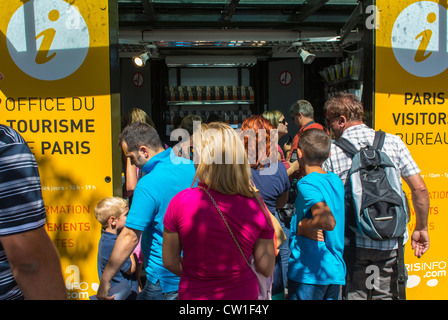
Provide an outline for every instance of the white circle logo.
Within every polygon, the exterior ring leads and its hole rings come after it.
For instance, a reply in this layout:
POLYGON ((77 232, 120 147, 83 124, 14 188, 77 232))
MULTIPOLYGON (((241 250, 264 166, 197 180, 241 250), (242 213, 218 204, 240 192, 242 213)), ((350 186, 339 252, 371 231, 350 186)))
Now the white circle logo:
POLYGON ((448 68, 447 42, 447 9, 437 3, 428 1, 420 1, 410 5, 403 10, 395 21, 392 32, 392 46, 394 54, 398 62, 405 70, 414 75, 420 77, 431 77, 440 74, 448 68))
POLYGON ((61 0, 34 0, 24 4, 14 13, 8 25, 6 37, 8 50, 10 55, 17 66, 28 75, 37 79, 50 81, 64 78, 72 74, 82 65, 89 49, 89 33, 86 23, 76 7, 61 0))

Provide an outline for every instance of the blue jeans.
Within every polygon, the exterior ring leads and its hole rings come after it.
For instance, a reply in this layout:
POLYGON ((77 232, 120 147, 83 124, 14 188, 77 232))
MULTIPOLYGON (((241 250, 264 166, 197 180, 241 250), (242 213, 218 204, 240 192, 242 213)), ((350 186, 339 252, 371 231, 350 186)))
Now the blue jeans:
POLYGON ((285 226, 284 222, 280 221, 277 210, 274 215, 279 221, 282 228, 287 238, 278 249, 280 250, 276 258, 276 262, 274 272, 274 277, 272 290, 272 294, 274 295, 285 292, 287 281, 287 276, 288 268, 290 253, 289 240, 290 230, 285 226))
POLYGON ((142 291, 138 294, 137 299, 138 300, 177 300, 178 298, 178 291, 177 291, 162 293, 162 289, 159 281, 158 280, 156 284, 153 284, 149 281, 147 280, 145 285, 142 291))
POLYGON ((288 299, 291 300, 339 300, 341 286, 332 284, 330 285, 319 285, 298 283, 289 279, 288 282, 288 299))

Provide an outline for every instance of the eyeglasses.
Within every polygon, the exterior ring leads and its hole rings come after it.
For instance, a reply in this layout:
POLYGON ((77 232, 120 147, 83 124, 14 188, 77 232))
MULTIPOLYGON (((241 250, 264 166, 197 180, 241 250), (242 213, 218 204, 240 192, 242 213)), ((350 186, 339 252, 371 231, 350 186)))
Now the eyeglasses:
POLYGON ((285 118, 282 120, 278 122, 284 125, 286 125, 287 122, 285 118))

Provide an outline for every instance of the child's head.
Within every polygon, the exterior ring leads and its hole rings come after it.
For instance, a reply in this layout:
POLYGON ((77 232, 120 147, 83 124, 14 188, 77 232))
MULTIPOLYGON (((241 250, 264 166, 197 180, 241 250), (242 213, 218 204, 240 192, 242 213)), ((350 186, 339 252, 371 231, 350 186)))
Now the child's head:
POLYGON ((102 226, 105 229, 112 227, 111 223, 120 230, 124 227, 124 223, 120 224, 117 227, 117 222, 121 221, 123 222, 129 210, 129 206, 127 201, 119 197, 109 197, 101 199, 95 208, 95 216, 98 221, 102 226))
POLYGON ((298 143, 298 153, 301 152, 306 156, 302 157, 299 156, 299 160, 300 160, 309 165, 317 166, 321 166, 324 161, 329 157, 330 153, 331 143, 331 139, 329 135, 323 130, 319 129, 306 129, 300 136, 298 143))

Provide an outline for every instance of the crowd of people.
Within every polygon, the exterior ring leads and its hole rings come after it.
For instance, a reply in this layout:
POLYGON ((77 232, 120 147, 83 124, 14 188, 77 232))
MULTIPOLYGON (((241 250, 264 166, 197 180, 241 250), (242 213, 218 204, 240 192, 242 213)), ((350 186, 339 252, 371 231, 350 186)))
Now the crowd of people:
MULTIPOLYGON (((127 219, 118 235, 109 261, 100 271, 100 285, 97 296, 101 299, 115 299, 113 287, 121 281, 114 278, 120 273, 132 282, 128 267, 121 267, 135 255, 134 250, 140 240, 144 261, 145 285, 137 290, 137 299, 166 299, 253 300, 260 296, 256 272, 271 279, 270 298, 295 300, 344 299, 404 299, 399 293, 403 274, 399 273, 398 240, 374 241, 357 234, 353 239, 348 237, 345 209, 345 182, 352 159, 332 142, 342 136, 361 148, 372 144, 375 131, 363 123, 363 105, 355 95, 340 92, 325 103, 326 127, 314 121, 314 109, 307 100, 298 100, 290 107, 290 116, 299 129, 298 134, 283 146, 277 144, 278 138, 288 134, 288 123, 282 111, 274 110, 247 118, 238 131, 218 119, 202 122, 202 118, 187 116, 178 126, 186 131, 184 139, 172 148, 163 145, 153 126, 140 122, 127 126, 121 135, 120 144, 127 158, 144 173, 135 188, 127 219), (380 271, 377 287, 366 286, 368 265, 376 265, 380 271), (195 120, 199 127, 193 130, 195 120)), ((429 206, 428 192, 416 165, 403 141, 388 133, 383 148, 392 158, 404 181, 409 185, 416 214, 416 227, 411 236, 411 244, 418 258, 429 249, 427 222, 429 206)), ((410 237, 405 233, 404 242, 410 237)))
MULTIPOLYGON (((96 205, 95 216, 102 227, 97 266, 100 283, 95 299, 108 300, 256 300, 263 296, 279 300, 403 299, 400 288, 406 275, 399 272, 399 241, 405 242, 409 239, 417 257, 421 257, 429 248, 428 224, 429 196, 419 169, 404 143, 396 136, 387 133, 383 148, 392 160, 411 191, 416 220, 415 229, 398 240, 376 241, 355 233, 352 237, 346 225, 345 186, 352 159, 333 142, 342 137, 360 148, 372 144, 375 131, 363 123, 363 105, 357 97, 348 93, 339 93, 325 102, 325 126, 314 121, 314 109, 307 100, 293 102, 289 115, 300 132, 282 146, 278 145, 278 138, 288 134, 288 123, 282 111, 274 110, 247 118, 238 131, 218 119, 207 121, 190 116, 181 121, 179 127, 188 131, 188 139, 171 147, 163 143, 151 119, 141 109, 133 109, 124 119, 118 145, 123 150, 123 169, 126 179, 123 185, 123 197, 110 197, 103 199, 96 205), (368 286, 366 268, 373 265, 379 268, 378 286, 368 286)), ((0 299, 65 299, 65 290, 55 249, 44 230, 45 212, 39 186, 40 182, 36 163, 23 138, 12 129, 2 125, 0 129, 0 160, 3 179, 0 184, 0 263, 0 287, 0 299), (16 160, 27 161, 27 170, 16 160)))

